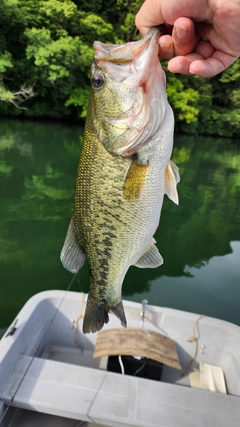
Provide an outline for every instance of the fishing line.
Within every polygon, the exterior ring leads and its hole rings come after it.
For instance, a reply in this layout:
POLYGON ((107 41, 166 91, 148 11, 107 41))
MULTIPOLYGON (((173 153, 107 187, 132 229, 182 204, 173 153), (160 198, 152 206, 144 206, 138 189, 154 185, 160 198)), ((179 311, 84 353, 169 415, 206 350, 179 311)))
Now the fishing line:
POLYGON ((73 320, 74 336, 74 340, 78 348, 83 352, 83 347, 79 344, 77 336, 78 324, 79 320, 83 318, 84 316, 83 310, 84 300, 84 294, 82 291, 82 298, 80 304, 80 309, 79 314, 75 320, 73 320))
MULTIPOLYGON (((5 405, 7 405, 2 417, 0 420, 0 425, 1 427, 2 423, 7 415, 8 411, 12 406, 15 397, 30 367, 40 348, 54 321, 67 295, 70 290, 73 283, 76 278, 78 273, 76 273, 71 279, 68 286, 55 311, 50 321, 45 333, 44 333, 43 337, 38 345, 38 346, 33 355, 26 369, 18 386, 17 386, 13 396, 12 395, 11 402, 9 403, 5 405)), ((15 326, 16 322, 16 318, 13 323, 15 326)), ((9 329, 11 329, 12 325, 11 325, 9 329)))

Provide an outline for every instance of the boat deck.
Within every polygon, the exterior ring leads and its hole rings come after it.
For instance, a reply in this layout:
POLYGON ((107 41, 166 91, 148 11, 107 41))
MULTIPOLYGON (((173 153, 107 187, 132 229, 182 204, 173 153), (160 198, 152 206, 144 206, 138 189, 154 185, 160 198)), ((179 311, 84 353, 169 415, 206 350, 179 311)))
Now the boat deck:
MULTIPOLYGON (((199 315, 163 308, 149 306, 145 316, 145 328, 162 334, 174 340, 177 344, 177 350, 182 370, 164 366, 160 382, 106 371, 107 358, 92 359, 96 341, 96 334, 82 335, 80 323, 74 334, 73 319, 78 317, 80 295, 70 292, 63 300, 63 291, 49 291, 33 298, 19 314, 16 331, 13 335, 5 334, 0 351, 0 420, 8 404, 10 407, 0 427, 43 427, 88 427, 95 425, 121 427, 125 426, 158 427, 161 418, 161 427, 211 426, 226 427, 240 427, 240 386, 239 382, 240 364, 239 327, 222 321, 205 317, 197 324, 198 351, 191 369, 197 369, 200 361, 221 366, 225 374, 229 395, 190 388, 187 374, 181 375, 194 355, 196 343, 186 341, 192 333, 192 327, 199 315)), ((124 304, 129 327, 140 327, 141 305, 126 301, 124 304)), ((118 319, 112 316, 105 330, 120 326, 118 319)))

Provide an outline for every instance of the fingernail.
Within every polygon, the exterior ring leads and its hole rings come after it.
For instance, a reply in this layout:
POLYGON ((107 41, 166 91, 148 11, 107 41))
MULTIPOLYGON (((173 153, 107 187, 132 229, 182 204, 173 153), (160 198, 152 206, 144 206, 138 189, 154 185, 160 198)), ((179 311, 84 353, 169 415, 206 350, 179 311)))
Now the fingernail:
POLYGON ((177 26, 173 29, 175 29, 176 35, 179 36, 177 37, 181 39, 186 37, 188 32, 187 28, 179 26, 177 26))
POLYGON ((168 53, 171 49, 171 43, 165 43, 160 41, 160 47, 162 52, 164 53, 168 53))

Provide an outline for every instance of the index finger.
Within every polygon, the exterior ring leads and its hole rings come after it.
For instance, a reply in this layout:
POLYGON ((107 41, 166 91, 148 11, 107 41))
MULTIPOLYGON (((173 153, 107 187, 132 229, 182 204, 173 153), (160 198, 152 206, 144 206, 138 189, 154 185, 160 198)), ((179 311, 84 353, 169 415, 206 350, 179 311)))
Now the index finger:
POLYGON ((145 36, 151 27, 160 25, 165 23, 165 21, 162 14, 161 6, 159 0, 145 0, 145 1, 136 16, 135 22, 137 27, 143 36, 145 36))

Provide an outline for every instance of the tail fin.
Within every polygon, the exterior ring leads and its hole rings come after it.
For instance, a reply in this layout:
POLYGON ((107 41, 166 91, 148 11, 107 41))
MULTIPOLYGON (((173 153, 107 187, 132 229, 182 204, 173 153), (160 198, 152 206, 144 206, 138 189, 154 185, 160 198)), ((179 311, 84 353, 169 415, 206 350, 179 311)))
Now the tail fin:
POLYGON ((104 324, 109 322, 109 318, 108 313, 109 311, 104 305, 96 304, 93 299, 92 300, 90 296, 88 296, 87 305, 85 312, 83 323, 83 332, 84 334, 101 330, 104 324))
POLYGON ((104 324, 109 322, 109 316, 108 314, 110 310, 114 314, 120 319, 122 326, 126 327, 127 325, 123 306, 122 301, 114 306, 109 307, 103 304, 96 304, 94 300, 88 295, 88 300, 83 322, 83 332, 84 334, 101 330, 104 324))

